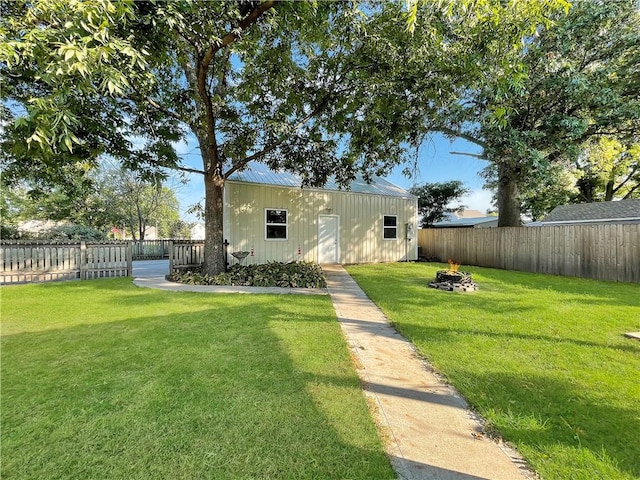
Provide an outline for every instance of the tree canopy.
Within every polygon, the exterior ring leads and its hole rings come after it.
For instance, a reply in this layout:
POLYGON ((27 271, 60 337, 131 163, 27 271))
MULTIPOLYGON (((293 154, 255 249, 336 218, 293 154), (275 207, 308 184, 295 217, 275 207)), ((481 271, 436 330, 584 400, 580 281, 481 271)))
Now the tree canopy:
MULTIPOLYGON (((474 140, 485 146, 485 156, 510 172, 550 155, 543 143, 538 151, 531 146, 521 155, 511 155, 524 137, 528 142, 542 137, 537 124, 528 130, 517 123, 528 98, 539 92, 528 58, 546 59, 538 47, 551 20, 568 6, 565 0, 479 1, 421 1, 411 5, 409 21, 414 33, 407 32, 407 20, 398 2, 375 3, 362 8, 352 2, 236 1, 212 2, 199 1, 65 0, 22 0, 2 4, 0 58, 7 85, 2 94, 5 131, 2 141, 5 181, 28 177, 44 184, 64 181, 88 169, 105 153, 152 178, 162 173, 165 166, 202 175, 205 183, 206 269, 213 274, 225 269, 222 242, 222 192, 226 178, 255 161, 299 174, 305 185, 322 185, 331 174, 344 186, 357 174, 384 174, 393 166, 411 159, 412 150, 433 130, 474 140), (202 158, 202 167, 182 164, 174 149, 175 141, 188 136, 196 137, 202 158)), ((546 42, 562 46, 559 33, 546 42)), ((626 80, 616 94, 628 93, 626 80)), ((556 118, 549 125, 565 124, 556 118)))
MULTIPOLYGON (((493 163, 486 173, 497 184, 500 225, 514 225, 519 222, 521 204, 534 196, 538 205, 550 201, 549 190, 542 185, 563 184, 560 180, 577 167, 589 144, 598 144, 600 138, 619 139, 627 143, 640 129, 640 13, 634 1, 597 2, 575 1, 567 16, 560 15, 551 26, 539 31, 523 48, 524 75, 521 89, 497 98, 497 88, 479 89, 474 93, 468 117, 474 120, 473 126, 460 128, 484 146, 484 156, 493 163)), ((551 189, 561 197, 566 197, 567 190, 551 189)), ((582 168, 583 178, 589 174, 582 168)))
MULTIPOLYGON (((568 10, 558 3, 548 2, 478 2, 473 21, 465 22, 466 1, 444 11, 436 9, 421 12, 421 7, 429 2, 413 2, 417 17, 413 36, 402 44, 402 56, 382 55, 385 72, 392 87, 387 92, 388 117, 406 136, 419 143, 421 138, 433 131, 465 139, 483 147, 482 157, 491 163, 485 174, 490 185, 496 187, 500 226, 518 226, 524 199, 533 200, 531 185, 552 184, 559 170, 570 171, 586 143, 603 136, 616 138, 625 143, 640 130, 640 72, 640 24, 637 3, 632 0, 601 2, 578 0, 568 10), (489 17, 497 26, 481 22, 489 17), (540 14, 540 8, 546 9, 548 15, 540 14)), ((378 52, 384 51, 384 43, 374 45, 378 52)), ((535 201, 540 207, 545 201, 535 201)))
POLYGON ((3 72, 11 81, 4 92, 5 116, 15 116, 3 143, 7 179, 20 178, 40 169, 39 178, 58 181, 104 152, 123 161, 125 166, 153 172, 166 165, 203 175, 205 185, 206 263, 211 274, 224 269, 222 243, 222 191, 226 178, 255 160, 300 174, 305 184, 322 185, 331 174, 344 186, 360 171, 366 175, 383 172, 403 159, 403 148, 391 138, 359 121, 356 114, 365 91, 351 56, 364 44, 366 17, 354 4, 339 2, 258 2, 244 1, 208 2, 198 1, 134 2, 126 0, 71 2, 56 0, 22 1, 3 7, 1 59, 7 63, 3 72), (180 166, 171 142, 191 134, 198 140, 203 167, 180 166))

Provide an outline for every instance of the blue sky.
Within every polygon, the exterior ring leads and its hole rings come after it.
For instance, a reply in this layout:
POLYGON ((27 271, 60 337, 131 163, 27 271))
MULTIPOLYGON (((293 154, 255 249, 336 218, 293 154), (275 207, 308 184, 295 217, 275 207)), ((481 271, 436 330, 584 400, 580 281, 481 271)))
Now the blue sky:
MULTIPOLYGON (((461 180, 471 192, 461 199, 461 203, 472 209, 478 210, 484 213, 487 209, 492 207, 492 193, 482 188, 483 182, 478 173, 486 166, 486 162, 473 157, 458 155, 453 155, 449 152, 481 153, 479 147, 463 140, 457 140, 452 142, 440 135, 435 135, 430 139, 425 141, 419 150, 418 171, 416 176, 409 179, 402 175, 403 165, 397 168, 386 178, 393 183, 407 189, 416 184, 421 184, 427 182, 442 182, 450 180, 461 180)), ((181 217, 187 221, 198 221, 195 217, 186 213, 190 206, 203 200, 204 196, 204 187, 202 177, 197 174, 190 174, 185 177, 187 183, 183 185, 174 184, 170 185, 175 191, 180 203, 181 217)), ((178 147, 178 152, 181 156, 186 166, 201 169, 202 163, 197 144, 194 140, 187 143, 181 143, 178 147)))

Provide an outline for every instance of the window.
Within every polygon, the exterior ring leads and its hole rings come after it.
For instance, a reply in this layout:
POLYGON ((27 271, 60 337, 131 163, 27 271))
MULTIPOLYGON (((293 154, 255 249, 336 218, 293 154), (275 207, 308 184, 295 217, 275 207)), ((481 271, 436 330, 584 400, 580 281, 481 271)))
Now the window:
POLYGON ((383 239, 397 239, 397 216, 393 215, 384 215, 383 220, 383 239))
POLYGON ((287 210, 275 209, 266 209, 265 212, 266 223, 265 221, 266 240, 287 240, 287 226, 288 214, 287 210))

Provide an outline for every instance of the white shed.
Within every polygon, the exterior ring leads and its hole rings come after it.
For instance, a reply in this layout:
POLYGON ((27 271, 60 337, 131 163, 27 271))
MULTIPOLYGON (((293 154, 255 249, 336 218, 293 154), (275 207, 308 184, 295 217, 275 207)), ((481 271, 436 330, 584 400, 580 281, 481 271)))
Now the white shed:
POLYGON ((351 184, 349 190, 340 190, 334 180, 329 180, 324 188, 301 188, 301 178, 289 173, 268 171, 265 167, 251 165, 251 169, 235 173, 227 180, 225 188, 225 210, 224 237, 228 240, 229 264, 238 263, 230 253, 244 251, 251 253, 241 263, 246 264, 273 261, 304 261, 347 264, 415 260, 417 256, 417 198, 401 188, 381 178, 374 178, 370 184, 359 178, 351 184))

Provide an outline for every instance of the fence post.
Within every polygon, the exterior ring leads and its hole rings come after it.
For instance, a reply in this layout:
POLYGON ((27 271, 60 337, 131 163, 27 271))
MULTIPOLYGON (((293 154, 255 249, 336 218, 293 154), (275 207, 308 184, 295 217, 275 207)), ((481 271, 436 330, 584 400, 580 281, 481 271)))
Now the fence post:
POLYGON ((80 280, 87 280, 87 249, 85 241, 81 241, 80 244, 80 280))
POLYGON ((169 267, 169 274, 172 275, 173 271, 174 256, 173 241, 171 240, 169 241, 168 242, 168 247, 169 267))
POLYGON ((224 251, 225 270, 226 272, 229 267, 228 254, 228 247, 230 244, 227 239, 224 239, 223 245, 224 251))
POLYGON ((127 255, 126 253, 127 269, 127 276, 132 278, 133 274, 133 242, 129 241, 126 249, 127 255))

